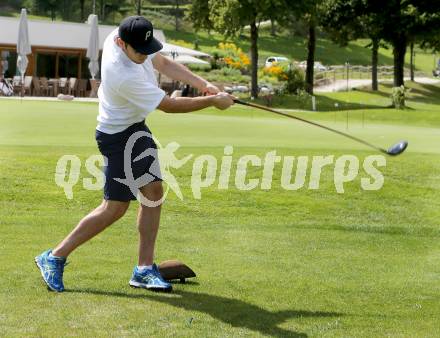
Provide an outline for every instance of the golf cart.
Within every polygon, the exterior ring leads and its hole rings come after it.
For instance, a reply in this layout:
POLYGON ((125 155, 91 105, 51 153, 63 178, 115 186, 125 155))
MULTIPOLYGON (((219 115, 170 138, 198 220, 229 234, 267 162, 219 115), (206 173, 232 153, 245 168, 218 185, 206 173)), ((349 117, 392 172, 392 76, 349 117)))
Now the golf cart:
POLYGON ((438 59, 436 64, 437 64, 436 68, 432 71, 434 77, 440 77, 440 59, 438 59))

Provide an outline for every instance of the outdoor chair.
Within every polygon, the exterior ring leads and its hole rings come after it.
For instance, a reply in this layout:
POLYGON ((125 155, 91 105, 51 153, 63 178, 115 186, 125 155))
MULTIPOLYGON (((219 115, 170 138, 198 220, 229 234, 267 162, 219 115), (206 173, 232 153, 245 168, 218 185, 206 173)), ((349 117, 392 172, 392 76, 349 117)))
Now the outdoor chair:
POLYGON ((52 92, 53 92, 52 96, 57 96, 59 92, 59 86, 60 80, 55 78, 50 78, 48 81, 49 86, 53 87, 52 88, 52 92))
POLYGON ((77 93, 78 97, 85 97, 86 95, 87 88, 87 84, 88 84, 86 79, 80 79, 78 80, 77 93))
POLYGON ((179 89, 179 82, 175 81, 172 79, 166 76, 167 75, 160 74, 160 79, 159 84, 160 88, 164 90, 167 94, 171 94, 174 90, 179 89))
POLYGON ((28 94, 30 97, 32 94, 32 86, 33 76, 25 76, 24 81, 24 95, 28 94))
POLYGON ((13 87, 14 94, 19 95, 20 95, 21 91, 21 76, 14 76, 13 79, 12 83, 13 87))
POLYGON ((40 80, 40 88, 43 96, 53 96, 53 85, 49 84, 48 79, 45 77, 41 77, 40 80))
POLYGON ((99 90, 100 81, 99 81, 95 79, 90 79, 90 83, 91 87, 90 97, 96 98, 97 96, 98 88, 99 90))
POLYGON ((198 96, 198 91, 196 88, 192 87, 191 86, 187 84, 183 84, 180 89, 182 90, 182 96, 185 97, 193 97, 198 96))
POLYGON ((77 89, 78 83, 77 78, 71 78, 68 80, 67 93, 68 95, 77 96, 77 89))
POLYGON ((16 85, 20 85, 21 81, 21 76, 17 75, 13 77, 13 84, 16 85))
POLYGON ((59 92, 65 94, 67 94, 68 87, 68 83, 67 78, 64 77, 59 79, 59 92))
POLYGON ((161 82, 160 87, 163 90, 168 94, 170 94, 174 91, 176 87, 174 83, 172 82, 161 82))
POLYGON ((32 80, 32 84, 33 88, 32 92, 32 96, 42 96, 41 85, 40 79, 37 77, 33 77, 32 80))

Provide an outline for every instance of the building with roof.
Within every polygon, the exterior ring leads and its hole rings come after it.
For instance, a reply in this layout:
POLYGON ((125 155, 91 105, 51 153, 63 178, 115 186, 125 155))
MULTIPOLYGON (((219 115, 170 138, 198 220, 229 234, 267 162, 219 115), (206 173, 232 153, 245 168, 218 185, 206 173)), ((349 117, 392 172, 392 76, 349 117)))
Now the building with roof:
MULTIPOLYGON (((86 56, 90 33, 90 24, 37 20, 28 20, 29 34, 29 38, 32 49, 32 54, 28 56, 29 62, 26 75, 53 78, 65 77, 88 78, 90 77, 88 70, 88 60, 86 56)), ((0 17, 0 49, 1 61, 0 66, 5 72, 5 77, 11 77, 16 75, 16 46, 18 35, 19 18, 0 17)), ((99 25, 99 41, 101 50, 105 39, 117 26, 99 25)), ((154 36, 160 41, 165 43, 165 36, 161 30, 154 30, 154 36)))

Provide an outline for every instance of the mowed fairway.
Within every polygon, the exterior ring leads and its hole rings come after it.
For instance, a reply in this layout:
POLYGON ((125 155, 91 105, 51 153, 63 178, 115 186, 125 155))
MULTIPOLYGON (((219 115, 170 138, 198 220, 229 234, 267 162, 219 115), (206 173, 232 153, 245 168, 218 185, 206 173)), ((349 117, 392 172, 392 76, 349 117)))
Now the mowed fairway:
MULTIPOLYGON (((132 204, 126 216, 92 241, 81 247, 71 256, 65 274, 66 293, 56 294, 47 291, 33 262, 34 256, 58 243, 84 215, 100 203, 102 191, 86 191, 82 185, 82 178, 92 177, 84 168, 85 159, 98 152, 93 138, 98 104, 0 100, 0 336, 82 336, 227 337, 231 336, 322 337, 432 337, 440 335, 440 118, 439 105, 416 101, 405 113, 389 109, 367 109, 363 126, 360 111, 351 111, 348 131, 384 147, 404 138, 411 142, 407 152, 396 158, 387 158, 386 167, 380 168, 386 181, 379 191, 361 190, 361 178, 369 177, 362 168, 364 158, 375 153, 338 136, 300 123, 239 107, 223 112, 208 110, 195 114, 173 115, 154 112, 146 122, 164 146, 174 140, 181 145, 176 154, 179 159, 193 153, 193 158, 179 170, 171 170, 179 182, 184 198, 181 202, 172 191, 165 202, 157 247, 157 261, 178 258, 194 268, 199 277, 191 283, 175 285, 173 294, 160 294, 129 288, 128 283, 137 253, 136 202, 132 204), (289 192, 280 186, 282 164, 276 163, 271 190, 238 191, 234 183, 236 162, 242 155, 257 155, 262 158, 272 149, 282 156, 317 156, 353 154, 361 160, 357 179, 344 185, 345 194, 337 194, 333 180, 335 165, 324 167, 318 190, 307 190, 310 173, 310 162, 304 188, 289 192), (232 173, 228 190, 218 190, 218 181, 201 191, 201 199, 195 199, 191 187, 192 166, 196 157, 207 153, 217 158, 217 179, 225 145, 234 146, 232 173), (73 189, 74 198, 69 201, 54 179, 57 160, 64 154, 78 155, 82 162, 81 179, 73 189)), ((345 111, 333 113, 300 113, 304 116, 346 130, 345 111)), ((251 168, 247 178, 262 178, 262 168, 251 168)))

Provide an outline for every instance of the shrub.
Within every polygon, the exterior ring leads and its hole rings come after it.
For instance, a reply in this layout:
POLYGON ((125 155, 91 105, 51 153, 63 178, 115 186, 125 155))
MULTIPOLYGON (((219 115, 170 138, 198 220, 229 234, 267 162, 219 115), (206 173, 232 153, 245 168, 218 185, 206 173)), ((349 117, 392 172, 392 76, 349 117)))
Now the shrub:
POLYGON ((224 66, 223 58, 227 55, 224 52, 224 51, 218 49, 214 49, 211 53, 212 54, 212 58, 210 59, 211 65, 211 69, 218 69, 224 66))
POLYGON ((283 82, 282 92, 288 94, 297 94, 301 90, 305 88, 304 74, 302 70, 290 64, 275 64, 270 67, 263 68, 263 74, 273 77, 278 79, 278 81, 283 82))
POLYGON ((269 67, 265 67, 263 70, 263 73, 270 76, 275 77, 279 80, 286 80, 287 78, 284 73, 285 73, 285 71, 283 67, 277 64, 275 64, 269 67))
POLYGON ((264 74, 264 72, 263 71, 259 71, 258 74, 258 79, 259 83, 267 83, 273 85, 280 85, 280 81, 275 77, 264 74))
POLYGON ((241 76, 241 72, 237 69, 225 67, 221 69, 220 70, 220 74, 227 77, 229 76, 232 77, 237 77, 241 76))
POLYGON ((239 70, 226 67, 222 67, 224 68, 211 70, 203 69, 196 69, 196 73, 200 75, 207 80, 213 82, 217 83, 230 84, 240 84, 247 85, 250 81, 250 77, 247 75, 243 75, 239 70))
POLYGON ((311 95, 302 88, 300 89, 298 89, 296 93, 298 100, 302 105, 303 106, 305 106, 310 103, 312 99, 312 95, 311 95))
POLYGON ((404 109, 405 107, 405 101, 407 94, 409 91, 409 89, 406 89, 403 85, 399 87, 393 87, 391 96, 392 102, 392 106, 397 109, 404 109))
POLYGON ((285 79, 285 82, 283 86, 283 90, 285 93, 292 94, 299 94, 299 92, 304 90, 305 86, 305 83, 304 74, 302 70, 296 67, 290 66, 284 73, 283 75, 285 79))
POLYGON ((185 65, 192 71, 201 72, 205 72, 211 70, 209 69, 213 69, 209 66, 211 65, 197 64, 187 64, 189 65, 185 65))
POLYGON ((223 54, 223 60, 227 67, 234 68, 239 70, 243 72, 243 73, 248 71, 250 64, 250 60, 248 56, 239 48, 233 43, 225 43, 221 42, 218 46, 218 50, 220 50, 223 54))

